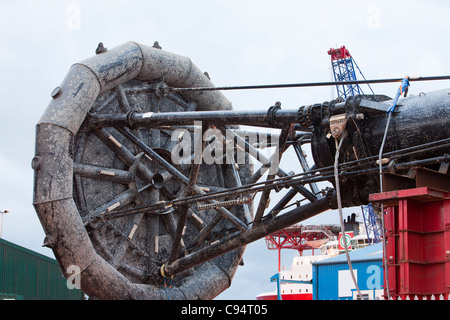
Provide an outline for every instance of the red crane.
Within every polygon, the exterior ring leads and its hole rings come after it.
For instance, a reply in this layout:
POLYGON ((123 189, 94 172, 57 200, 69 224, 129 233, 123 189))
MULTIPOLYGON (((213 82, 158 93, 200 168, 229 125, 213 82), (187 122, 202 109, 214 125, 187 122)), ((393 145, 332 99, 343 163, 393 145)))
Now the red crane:
POLYGON ((333 227, 331 226, 323 226, 309 225, 305 226, 299 225, 294 225, 288 228, 280 230, 265 237, 266 245, 269 250, 278 250, 278 271, 281 271, 281 249, 297 249, 302 256, 303 250, 312 250, 312 254, 314 254, 314 250, 331 239, 336 238, 336 234, 331 231, 333 227))

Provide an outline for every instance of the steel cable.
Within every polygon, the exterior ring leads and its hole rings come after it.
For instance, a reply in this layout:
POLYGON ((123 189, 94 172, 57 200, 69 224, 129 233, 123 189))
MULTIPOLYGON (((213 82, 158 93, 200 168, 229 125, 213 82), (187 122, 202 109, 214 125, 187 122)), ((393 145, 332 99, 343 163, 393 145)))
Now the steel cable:
POLYGON ((338 208, 340 224, 344 247, 346 257, 349 268, 351 274, 352 280, 360 298, 362 298, 360 290, 356 279, 354 274, 352 265, 348 250, 348 245, 345 231, 345 227, 343 219, 342 207, 342 203, 340 191, 339 176, 338 166, 339 162, 339 155, 341 147, 346 136, 346 131, 344 131, 339 143, 337 139, 335 140, 336 144, 336 150, 334 166, 335 186, 336 191, 338 208))
MULTIPOLYGON (((387 78, 385 79, 362 80, 346 81, 338 81, 320 82, 300 83, 282 84, 260 85, 234 86, 208 87, 200 87, 178 88, 171 88, 169 87, 161 89, 169 92, 196 91, 205 91, 228 90, 238 90, 261 89, 288 88, 310 87, 325 86, 332 86, 354 84, 365 84, 386 83, 399 82, 404 78, 387 78)), ((410 81, 427 81, 446 80, 450 80, 450 75, 445 76, 439 76, 417 77, 410 78, 410 81)))

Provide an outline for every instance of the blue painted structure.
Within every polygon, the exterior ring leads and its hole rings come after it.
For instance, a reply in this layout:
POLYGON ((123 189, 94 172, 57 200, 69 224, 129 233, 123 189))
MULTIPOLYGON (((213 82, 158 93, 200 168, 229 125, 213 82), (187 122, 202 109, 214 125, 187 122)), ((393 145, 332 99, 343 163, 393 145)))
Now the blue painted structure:
MULTIPOLYGON (((336 256, 313 263, 313 300, 353 300, 354 287, 345 254, 336 256)), ((383 282, 382 253, 382 243, 378 243, 364 248, 352 251, 349 253, 353 268, 356 274, 357 282, 362 295, 372 300, 377 295, 381 295, 383 282)))
MULTIPOLYGON (((358 80, 355 71, 357 69, 364 80, 365 78, 355 61, 347 49, 343 45, 341 48, 335 49, 331 49, 327 52, 331 57, 331 64, 335 82, 352 81, 358 80)), ((345 99, 352 96, 360 95, 364 94, 362 88, 357 84, 348 84, 344 85, 336 85, 337 93, 338 97, 345 99)), ((369 84, 368 87, 372 93, 374 93, 369 84)))
POLYGON ((378 243, 382 241, 382 231, 381 224, 380 220, 378 216, 375 212, 373 207, 371 203, 367 204, 369 205, 361 206, 364 223, 366 231, 370 244, 378 243))

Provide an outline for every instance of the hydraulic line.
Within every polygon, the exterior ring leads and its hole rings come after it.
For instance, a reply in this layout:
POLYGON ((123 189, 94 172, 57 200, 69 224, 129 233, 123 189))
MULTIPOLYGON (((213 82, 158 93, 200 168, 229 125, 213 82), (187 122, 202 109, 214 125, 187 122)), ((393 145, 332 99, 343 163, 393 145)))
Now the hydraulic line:
MULTIPOLYGON (((387 298, 390 299, 389 286, 388 271, 386 255, 386 241, 385 230, 384 205, 381 203, 382 236, 383 250, 383 256, 385 265, 384 272, 384 276, 386 284, 386 288, 387 298)), ((383 191, 383 187, 382 164, 382 156, 385 142, 387 135, 392 114, 391 110, 389 112, 385 130, 381 146, 379 152, 379 169, 380 191, 381 194, 383 191)))
MULTIPOLYGON (((294 185, 315 182, 326 181, 334 178, 334 174, 330 173, 331 174, 312 177, 302 178, 292 178, 300 176, 298 175, 274 179, 257 183, 230 188, 225 191, 218 191, 200 195, 196 195, 188 197, 175 199, 166 202, 134 209, 130 210, 114 211, 105 215, 105 216, 118 214, 119 216, 123 215, 143 213, 144 212, 163 215, 168 212, 164 212, 172 206, 180 206, 201 201, 209 200, 233 196, 241 196, 247 194, 254 194, 268 188, 279 188, 288 187, 294 185), (271 181, 272 185, 264 185, 271 181)), ((437 157, 409 162, 395 165, 395 168, 402 169, 406 169, 415 166, 430 165, 438 163, 449 163, 450 157, 446 155, 437 157)), ((342 172, 340 176, 349 177, 361 174, 376 174, 379 169, 377 168, 373 168, 350 172, 342 172)), ((344 166, 341 163, 341 168, 344 166)))
POLYGON ((380 186, 380 192, 383 192, 382 182, 382 156, 386 138, 392 114, 392 112, 389 112, 388 119, 386 125, 384 134, 381 146, 379 152, 379 160, 378 158, 379 166, 380 186))
POLYGON ((342 144, 347 134, 345 130, 342 135, 339 144, 337 139, 335 140, 336 144, 336 150, 334 166, 335 184, 336 193, 338 208, 340 223, 341 230, 344 241, 344 247, 347 261, 351 275, 354 285, 357 290, 359 298, 362 297, 357 281, 354 275, 352 264, 349 256, 347 240, 345 232, 345 228, 343 219, 342 208, 342 204, 340 191, 338 166, 339 162, 339 155, 342 144))

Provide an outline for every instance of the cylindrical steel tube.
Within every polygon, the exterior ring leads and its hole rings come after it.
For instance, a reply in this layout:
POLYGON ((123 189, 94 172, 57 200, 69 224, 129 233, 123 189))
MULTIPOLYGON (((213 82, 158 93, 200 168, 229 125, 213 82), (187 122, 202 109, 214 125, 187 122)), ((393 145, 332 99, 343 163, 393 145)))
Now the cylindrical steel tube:
MULTIPOLYGON (((193 125, 195 121, 200 121, 205 124, 218 125, 252 125, 256 126, 260 125, 265 126, 269 124, 268 110, 256 111, 217 110, 219 111, 214 111, 176 112, 152 113, 136 113, 117 115, 113 115, 103 114, 96 116, 92 119, 92 123, 99 127, 112 126, 116 126, 151 127, 163 125, 167 126, 174 125, 193 125)), ((272 121, 276 124, 296 123, 298 116, 298 110, 278 110, 274 115, 272 121)))

